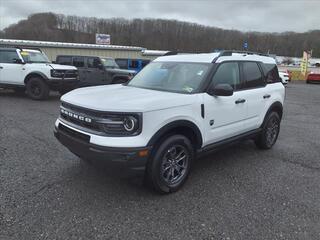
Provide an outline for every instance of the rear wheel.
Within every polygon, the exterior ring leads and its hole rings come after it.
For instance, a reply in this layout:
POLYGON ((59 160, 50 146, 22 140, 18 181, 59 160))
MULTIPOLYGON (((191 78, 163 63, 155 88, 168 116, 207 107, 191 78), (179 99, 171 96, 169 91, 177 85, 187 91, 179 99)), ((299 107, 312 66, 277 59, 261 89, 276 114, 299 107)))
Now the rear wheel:
POLYGON ((48 86, 42 78, 38 77, 34 77, 29 80, 28 81, 26 85, 26 91, 28 96, 32 99, 36 100, 40 100, 47 99, 49 96, 49 88, 48 86))
POLYGON ((152 187, 157 191, 161 193, 167 193, 174 192, 181 188, 185 182, 189 174, 192 162, 194 158, 194 150, 191 143, 189 139, 182 135, 173 135, 162 141, 156 149, 153 155, 149 161, 147 166, 146 179, 148 185, 152 187))
POLYGON ((276 112, 271 112, 267 117, 264 122, 262 131, 258 137, 255 141, 256 144, 259 148, 264 149, 270 149, 274 145, 277 140, 280 130, 280 118, 278 113, 276 112))

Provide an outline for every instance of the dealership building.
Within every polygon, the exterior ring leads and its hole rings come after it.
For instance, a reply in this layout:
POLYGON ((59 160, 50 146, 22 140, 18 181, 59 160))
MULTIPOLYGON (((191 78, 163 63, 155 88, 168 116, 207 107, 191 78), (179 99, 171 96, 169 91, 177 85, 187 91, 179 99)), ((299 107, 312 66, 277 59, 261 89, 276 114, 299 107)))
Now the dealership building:
POLYGON ((142 47, 132 46, 106 45, 93 44, 73 43, 58 42, 40 41, 23 40, 9 39, 0 39, 0 46, 9 46, 34 48, 38 48, 42 50, 48 57, 50 61, 55 61, 57 55, 75 55, 92 56, 96 56, 118 58, 141 59, 148 59, 152 60, 159 56, 164 55, 168 51, 148 50, 142 47))

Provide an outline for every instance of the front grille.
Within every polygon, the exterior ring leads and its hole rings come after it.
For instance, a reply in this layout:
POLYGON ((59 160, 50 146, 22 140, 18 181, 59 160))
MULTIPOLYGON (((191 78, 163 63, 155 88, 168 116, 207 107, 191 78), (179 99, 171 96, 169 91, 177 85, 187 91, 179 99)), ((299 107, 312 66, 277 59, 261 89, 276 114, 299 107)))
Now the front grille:
POLYGON ((76 70, 52 70, 51 76, 52 75, 53 77, 64 78, 77 78, 78 76, 78 71, 76 70))
POLYGON ((116 122, 121 123, 128 114, 104 112, 95 110, 88 109, 81 107, 76 106, 63 102, 62 101, 60 115, 62 119, 68 122, 85 129, 94 134, 100 135, 113 136, 126 136, 131 135, 124 128, 123 124, 115 124, 116 122), (82 119, 78 119, 80 115, 82 119), (67 112, 63 111, 66 110, 67 112))
POLYGON ((64 79, 65 78, 75 78, 79 75, 78 74, 77 70, 69 70, 65 71, 64 79))

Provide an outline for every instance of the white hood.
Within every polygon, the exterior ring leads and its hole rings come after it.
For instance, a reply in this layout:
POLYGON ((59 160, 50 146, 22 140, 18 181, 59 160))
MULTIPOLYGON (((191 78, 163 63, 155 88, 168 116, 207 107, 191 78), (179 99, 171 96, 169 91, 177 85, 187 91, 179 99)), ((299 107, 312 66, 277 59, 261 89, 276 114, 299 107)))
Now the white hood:
POLYGON ((47 64, 50 66, 54 69, 59 70, 77 70, 77 68, 73 66, 64 65, 49 63, 51 64, 47 64))
POLYGON ((111 85, 76 89, 62 96, 61 100, 68 103, 90 109, 103 111, 126 112, 144 112, 175 107, 185 105, 191 105, 194 101, 195 95, 174 93, 138 88, 118 84, 116 85, 111 85))

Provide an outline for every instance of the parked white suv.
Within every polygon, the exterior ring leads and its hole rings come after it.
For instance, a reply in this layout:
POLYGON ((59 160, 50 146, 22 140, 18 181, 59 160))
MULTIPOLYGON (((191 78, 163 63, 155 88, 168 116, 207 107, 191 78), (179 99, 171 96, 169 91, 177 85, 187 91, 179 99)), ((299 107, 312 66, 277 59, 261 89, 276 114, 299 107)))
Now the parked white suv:
POLYGON ((144 172, 146 181, 158 191, 166 193, 176 191, 183 185, 190 171, 192 161, 198 156, 205 152, 217 149, 223 145, 246 139, 253 139, 259 148, 268 149, 274 145, 278 137, 283 110, 285 91, 284 87, 279 77, 275 60, 271 57, 250 53, 225 51, 220 53, 166 56, 158 58, 148 65, 127 84, 93 87, 78 89, 68 93, 61 98, 60 116, 55 123, 55 135, 59 141, 75 154, 83 159, 101 160, 126 165, 129 169, 144 172))
POLYGON ((72 89, 78 83, 78 72, 76 67, 60 65, 50 63, 47 57, 41 50, 35 49, 24 49, 12 47, 5 48, 1 47, 0 50, 0 88, 10 88, 15 90, 18 92, 26 92, 29 97, 36 100, 46 99, 49 95, 50 89, 64 93, 72 89))

